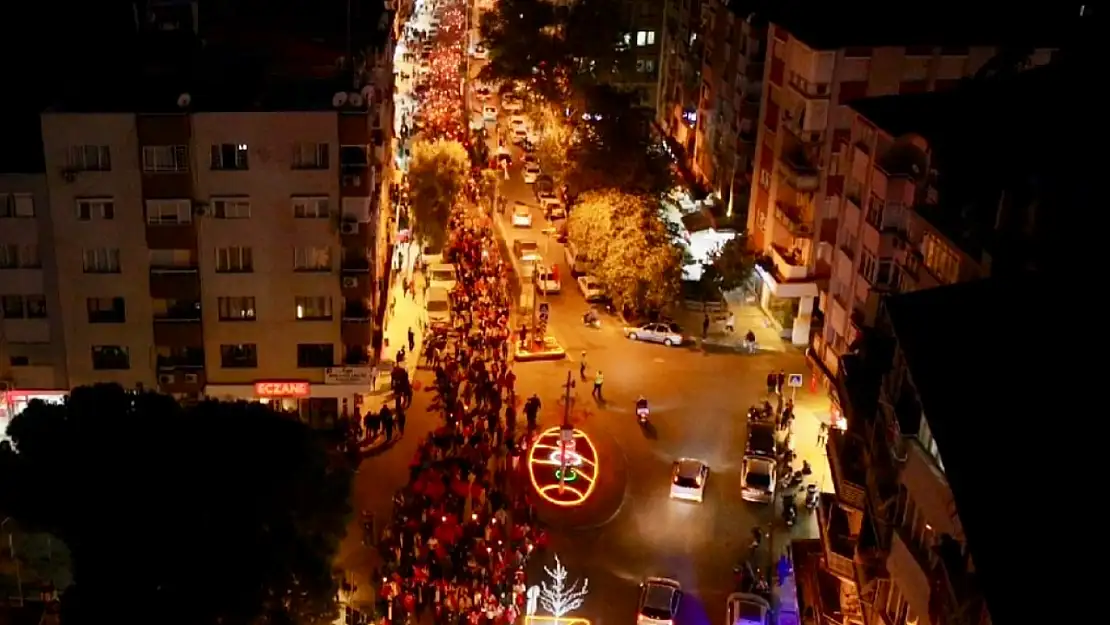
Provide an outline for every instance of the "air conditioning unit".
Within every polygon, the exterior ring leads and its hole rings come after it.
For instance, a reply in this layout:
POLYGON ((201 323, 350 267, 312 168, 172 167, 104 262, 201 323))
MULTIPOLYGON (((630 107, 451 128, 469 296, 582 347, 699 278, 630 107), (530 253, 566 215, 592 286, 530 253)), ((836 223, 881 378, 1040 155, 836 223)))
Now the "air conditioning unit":
POLYGON ((341 223, 340 228, 341 234, 348 235, 354 235, 358 234, 358 222, 345 221, 341 223))
POLYGON ((158 383, 161 385, 166 385, 173 384, 175 380, 174 375, 170 374, 160 374, 158 377, 158 383))
POLYGON ((184 376, 184 381, 187 383, 199 383, 199 375, 195 373, 185 373, 184 376))
POLYGON ((348 289, 358 288, 358 279, 355 277, 342 277, 342 287, 348 289))

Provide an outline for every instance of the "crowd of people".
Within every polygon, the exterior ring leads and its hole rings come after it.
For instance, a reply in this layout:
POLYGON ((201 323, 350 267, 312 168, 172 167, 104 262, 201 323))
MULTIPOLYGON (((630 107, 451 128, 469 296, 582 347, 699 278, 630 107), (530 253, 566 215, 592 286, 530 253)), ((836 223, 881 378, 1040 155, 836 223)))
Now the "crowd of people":
MULTIPOLYGON (((380 623, 404 623, 429 611, 437 624, 461 625, 512 623, 527 607, 526 563, 531 555, 546 546, 547 533, 539 526, 525 481, 518 480, 517 461, 528 431, 535 428, 535 417, 529 414, 527 431, 518 434, 515 415, 516 389, 512 367, 507 264, 500 258, 488 214, 461 196, 449 220, 445 259, 457 268, 452 324, 429 326, 424 339, 424 362, 434 373, 434 400, 429 408, 439 413, 443 422, 420 442, 411 461, 409 482, 394 495, 392 517, 380 525, 370 513, 364 512, 364 525, 381 556, 382 567, 376 571, 380 623)), ((465 3, 458 0, 440 0, 430 6, 439 19, 425 62, 431 69, 422 75, 416 87, 418 129, 427 138, 454 138, 465 129, 459 71, 466 38, 465 3)), ((409 384, 395 406, 400 411, 412 400, 409 384)))

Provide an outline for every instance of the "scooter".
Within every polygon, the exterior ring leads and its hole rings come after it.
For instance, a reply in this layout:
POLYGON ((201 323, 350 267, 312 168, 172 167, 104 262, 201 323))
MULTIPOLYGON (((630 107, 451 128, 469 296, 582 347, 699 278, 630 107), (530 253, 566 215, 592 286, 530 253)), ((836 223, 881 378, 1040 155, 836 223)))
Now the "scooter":
POLYGON ((817 507, 819 500, 819 495, 816 483, 811 483, 807 485, 806 490, 805 505, 806 509, 812 511, 817 507))
POLYGON ((787 494, 783 496, 783 508, 782 515, 784 523, 788 528, 793 526, 797 517, 797 510, 793 494, 787 494))
POLYGON ((638 423, 645 426, 648 422, 649 410, 646 400, 638 400, 636 407, 636 411, 638 423))
POLYGON ((582 319, 585 326, 595 329, 599 329, 601 326, 601 320, 596 314, 592 314, 588 312, 584 314, 582 319))

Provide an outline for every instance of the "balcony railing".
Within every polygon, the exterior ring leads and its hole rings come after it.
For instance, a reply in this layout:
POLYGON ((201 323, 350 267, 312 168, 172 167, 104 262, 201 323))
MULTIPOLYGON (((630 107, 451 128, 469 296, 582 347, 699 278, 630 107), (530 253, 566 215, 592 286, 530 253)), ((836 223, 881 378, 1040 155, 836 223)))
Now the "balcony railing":
POLYGON ((190 263, 186 264, 154 264, 150 265, 150 271, 152 274, 167 273, 194 273, 198 271, 198 265, 195 263, 190 263))
POLYGON ((809 236, 813 234, 813 227, 805 218, 805 213, 802 207, 797 205, 779 201, 775 207, 775 216, 778 221, 786 226, 792 234, 799 235, 809 236))
POLYGON ((342 321, 353 322, 358 322, 369 321, 372 316, 372 312, 368 307, 358 306, 346 306, 342 312, 342 321))
POLYGON ((370 260, 364 257, 344 257, 341 261, 341 271, 348 273, 368 273, 370 270, 370 260))
POLYGON ((799 256, 776 245, 772 245, 771 255, 776 273, 786 281, 795 280, 806 280, 808 271, 805 264, 799 256))
POLYGON ((201 369, 205 366, 203 353, 198 355, 184 356, 158 356, 156 360, 156 365, 158 369, 175 369, 179 368, 186 369, 201 369))
POLYGON ((828 460, 837 495, 838 500, 847 505, 860 511, 866 510, 866 473, 862 467, 863 459, 859 443, 853 444, 850 435, 835 429, 829 432, 827 447, 828 460))
POLYGON ((199 305, 195 304, 174 306, 163 313, 153 315, 156 322, 186 322, 199 321, 201 318, 201 311, 199 305))
POLYGON ((780 159, 781 166, 779 170, 783 181, 790 187, 802 192, 812 192, 819 189, 820 181, 817 168, 810 163, 796 150, 792 150, 785 153, 780 159))

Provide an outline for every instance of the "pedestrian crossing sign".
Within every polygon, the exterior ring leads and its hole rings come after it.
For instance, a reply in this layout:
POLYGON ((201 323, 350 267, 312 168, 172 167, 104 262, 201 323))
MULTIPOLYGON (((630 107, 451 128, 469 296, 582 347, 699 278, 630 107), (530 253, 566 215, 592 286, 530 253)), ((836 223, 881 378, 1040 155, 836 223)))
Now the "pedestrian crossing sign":
POLYGON ((789 374, 788 379, 788 386, 794 388, 799 388, 803 386, 803 382, 804 374, 796 373, 794 374, 789 374))

